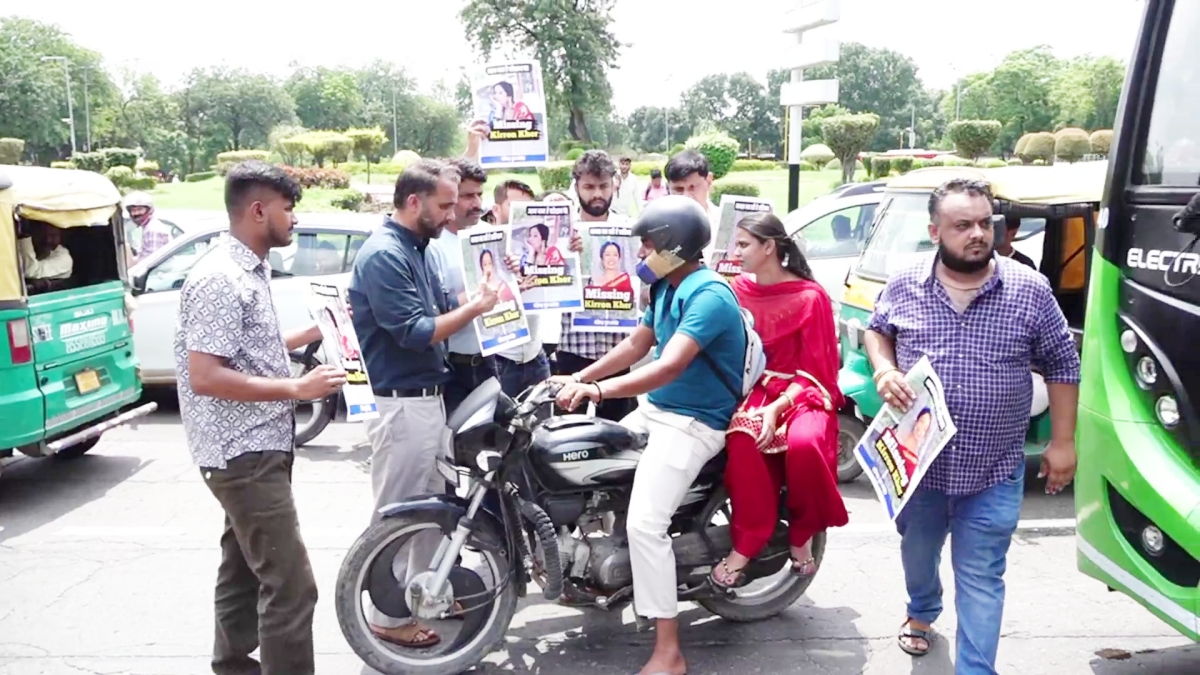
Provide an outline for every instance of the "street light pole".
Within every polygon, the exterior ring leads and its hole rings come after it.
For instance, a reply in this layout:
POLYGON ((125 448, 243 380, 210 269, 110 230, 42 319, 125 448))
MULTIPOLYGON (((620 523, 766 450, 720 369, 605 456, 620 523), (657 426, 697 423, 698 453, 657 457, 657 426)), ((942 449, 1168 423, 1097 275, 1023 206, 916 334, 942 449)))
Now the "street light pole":
POLYGON ((397 117, 396 90, 395 82, 393 80, 392 85, 393 120, 393 159, 398 152, 397 117))
POLYGON ((66 83, 68 110, 68 118, 70 129, 72 156, 77 152, 76 134, 75 123, 73 115, 73 107, 69 69, 69 60, 63 56, 45 56, 40 60, 45 61, 61 61, 64 69, 64 76, 66 83))
POLYGON ((91 152, 92 143, 90 115, 89 84, 89 79, 88 74, 92 67, 83 67, 84 82, 86 133, 85 152, 91 152))

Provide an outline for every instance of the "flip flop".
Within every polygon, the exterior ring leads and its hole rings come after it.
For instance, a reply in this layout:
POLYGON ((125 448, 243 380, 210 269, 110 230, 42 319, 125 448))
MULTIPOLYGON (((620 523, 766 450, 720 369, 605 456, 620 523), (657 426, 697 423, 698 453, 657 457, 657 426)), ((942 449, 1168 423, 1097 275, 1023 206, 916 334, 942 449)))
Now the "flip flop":
POLYGON ((901 631, 897 638, 898 644, 902 651, 912 656, 917 657, 926 655, 932 647, 932 639, 931 630, 923 630, 912 627, 910 621, 906 621, 901 627, 901 631), (925 649, 921 649, 911 646, 905 642, 906 639, 913 640, 923 640, 925 643, 925 649))
MULTIPOLYGON (((737 587, 742 579, 742 574, 744 567, 732 569, 727 565, 727 560, 723 559, 718 566, 714 567, 708 578, 710 583, 717 588, 723 590, 731 590, 737 587), (732 580, 728 583, 721 582, 716 575, 718 567, 723 570, 727 580, 732 576, 732 580)), ((661 675, 657 673, 653 675, 661 675)))
POLYGON ((791 570, 791 574, 799 578, 808 579, 815 577, 819 569, 816 565, 815 557, 810 557, 802 561, 792 558, 791 570), (812 565, 812 571, 808 573, 800 571, 812 565))
POLYGON ((381 629, 371 625, 370 629, 372 634, 376 637, 388 643, 407 648, 427 648, 441 643, 441 638, 436 632, 429 628, 420 628, 413 633, 412 639, 406 640, 384 632, 392 629, 381 629))

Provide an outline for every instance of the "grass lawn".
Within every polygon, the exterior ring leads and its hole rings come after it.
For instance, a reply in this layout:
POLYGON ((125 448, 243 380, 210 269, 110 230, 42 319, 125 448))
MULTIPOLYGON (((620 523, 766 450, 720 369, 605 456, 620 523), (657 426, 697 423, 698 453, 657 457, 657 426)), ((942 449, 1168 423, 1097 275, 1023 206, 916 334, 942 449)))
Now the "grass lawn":
MULTIPOLYGON (((191 183, 184 182, 158 185, 152 193, 157 207, 163 209, 195 209, 218 210, 223 208, 223 179, 217 178, 191 183)), ((772 200, 778 213, 786 211, 788 178, 785 170, 737 172, 728 175, 726 179, 753 183, 759 186, 761 196, 772 200)), ((800 205, 831 191, 840 179, 839 171, 801 172, 800 181, 800 205)), ((305 212, 337 211, 330 201, 348 191, 313 188, 306 189, 298 210, 305 212)), ((537 174, 491 173, 484 193, 490 196, 492 188, 503 181, 513 179, 528 183, 537 193, 543 191, 537 174)), ((371 185, 389 185, 395 183, 396 175, 372 173, 371 185)), ((366 183, 366 174, 355 174, 354 183, 366 183)), ((863 172, 859 172, 856 180, 864 180, 863 172)))
MULTIPOLYGON (((224 210, 224 179, 217 177, 203 181, 195 182, 168 183, 157 186, 151 193, 155 201, 155 206, 160 209, 171 209, 224 210)), ((303 212, 328 212, 341 210, 331 204, 331 200, 350 191, 313 188, 306 189, 297 210, 303 212)))

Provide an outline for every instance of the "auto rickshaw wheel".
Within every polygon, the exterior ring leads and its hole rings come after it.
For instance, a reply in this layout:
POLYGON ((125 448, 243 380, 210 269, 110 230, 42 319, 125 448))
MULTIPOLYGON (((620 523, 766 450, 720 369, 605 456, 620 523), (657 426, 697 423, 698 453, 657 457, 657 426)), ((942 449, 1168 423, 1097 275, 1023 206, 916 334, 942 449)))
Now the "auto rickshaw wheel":
POLYGON ((848 483, 854 481, 862 472, 862 468, 855 457, 854 452, 859 441, 867 431, 867 425, 852 414, 844 412, 838 415, 839 430, 838 435, 837 478, 839 483, 848 483))

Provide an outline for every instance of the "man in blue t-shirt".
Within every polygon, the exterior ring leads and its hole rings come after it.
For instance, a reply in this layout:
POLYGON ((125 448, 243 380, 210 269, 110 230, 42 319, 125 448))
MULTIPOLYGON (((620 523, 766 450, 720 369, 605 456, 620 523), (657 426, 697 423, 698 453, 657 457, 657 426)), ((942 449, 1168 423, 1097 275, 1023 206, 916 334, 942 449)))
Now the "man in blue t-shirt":
POLYGON ((724 448, 725 432, 740 401, 735 394, 741 382, 747 340, 736 298, 722 277, 699 262, 712 234, 708 216, 696 202, 675 194, 654 201, 643 211, 631 233, 643 240, 638 275, 651 289, 651 303, 639 328, 596 363, 562 380, 565 385, 558 395, 558 405, 572 411, 587 399, 597 402, 648 394, 648 402, 623 419, 623 425, 648 435, 648 442, 637 467, 628 511, 627 528, 633 577, 635 609, 639 615, 657 620, 655 651, 640 672, 644 675, 683 675, 687 671, 678 636, 675 560, 668 531, 671 519, 703 466, 724 448), (627 375, 601 380, 638 362, 655 347, 654 362, 627 375))

